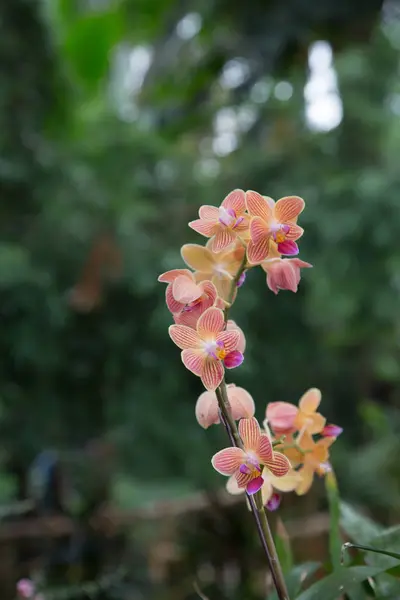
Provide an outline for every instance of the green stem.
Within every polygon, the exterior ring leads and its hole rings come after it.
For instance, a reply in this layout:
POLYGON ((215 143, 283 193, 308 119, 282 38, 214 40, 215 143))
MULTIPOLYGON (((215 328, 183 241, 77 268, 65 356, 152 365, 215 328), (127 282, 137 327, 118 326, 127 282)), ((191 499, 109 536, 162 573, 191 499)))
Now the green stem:
MULTIPOLYGON (((290 600, 279 559, 262 500, 261 489, 256 495, 247 495, 253 516, 255 520, 260 540, 266 555, 279 600, 290 600)), ((216 391, 220 412, 221 419, 226 429, 232 445, 244 449, 243 443, 240 437, 236 423, 232 415, 227 393, 226 381, 224 379, 216 391)), ((246 266, 246 255, 245 255, 239 270, 232 282, 232 286, 228 300, 228 306, 225 310, 225 324, 228 320, 228 312, 233 300, 237 283, 246 266)))

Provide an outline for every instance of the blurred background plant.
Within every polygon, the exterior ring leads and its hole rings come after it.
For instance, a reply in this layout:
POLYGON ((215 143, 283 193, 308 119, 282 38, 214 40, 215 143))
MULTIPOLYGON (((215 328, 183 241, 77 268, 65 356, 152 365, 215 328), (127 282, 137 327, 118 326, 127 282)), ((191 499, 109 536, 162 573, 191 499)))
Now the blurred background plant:
MULTIPOLYGON (((346 429, 332 456, 343 498, 371 511, 387 526, 399 519, 398 414, 400 367, 400 202, 400 83, 400 7, 395 0, 254 1, 250 3, 185 0, 15 0, 1 3, 0 140, 0 294, 1 332, 0 399, 2 523, 0 589, 5 600, 14 596, 16 579, 37 573, 51 585, 98 579, 122 564, 128 568, 117 598, 194 598, 193 579, 211 597, 260 598, 260 582, 249 574, 259 547, 245 525, 248 515, 243 505, 224 506, 215 494, 222 481, 210 468, 209 457, 226 443, 222 429, 201 430, 194 419, 194 407, 201 383, 183 369, 165 330, 170 320, 156 275, 182 264, 178 251, 183 242, 201 242, 187 226, 201 204, 218 204, 233 187, 256 189, 275 198, 288 194, 302 195, 308 204, 301 221, 307 232, 302 243, 302 258, 315 266, 304 274, 298 295, 269 293, 262 273, 250 274, 231 315, 247 333, 247 359, 234 381, 251 392, 262 420, 267 401, 295 401, 312 385, 323 389, 323 414, 346 429), (72 518, 75 527, 60 525, 62 538, 40 531, 21 538, 20 519, 54 515, 72 518), (162 508, 151 513, 149 501, 160 501, 162 508), (112 506, 114 520, 100 516, 112 506)), ((325 506, 319 486, 309 498, 284 502, 283 518, 318 516, 325 506)), ((295 559, 311 560, 326 552, 325 528, 317 532, 307 555, 301 530, 295 559)))

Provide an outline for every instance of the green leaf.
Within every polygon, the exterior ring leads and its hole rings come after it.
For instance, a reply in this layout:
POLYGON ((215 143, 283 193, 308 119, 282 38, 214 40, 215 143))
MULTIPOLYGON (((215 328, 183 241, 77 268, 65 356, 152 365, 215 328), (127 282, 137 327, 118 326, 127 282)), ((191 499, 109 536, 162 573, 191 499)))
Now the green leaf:
POLYGON ((325 478, 325 485, 328 497, 330 517, 330 523, 329 542, 330 554, 333 570, 340 566, 340 562, 342 543, 339 527, 340 509, 340 500, 336 478, 333 471, 330 471, 325 478))
MULTIPOLYGON (((341 566, 332 573, 322 580, 315 583, 307 590, 298 596, 296 600, 336 600, 342 596, 348 590, 354 590, 355 584, 362 582, 369 578, 380 574, 387 570, 388 566, 384 567, 355 566, 347 568, 341 566)), ((392 567, 396 566, 400 564, 400 560, 392 558, 388 558, 392 567)))
POLYGON ((343 544, 341 553, 342 555, 342 561, 344 558, 345 552, 350 548, 358 549, 364 551, 371 552, 390 557, 400 559, 400 554, 398 553, 386 551, 384 550, 362 545, 350 543, 343 544))
MULTIPOLYGON (((320 563, 316 562, 309 562, 293 567, 291 571, 290 571, 285 578, 289 596, 290 598, 294 598, 300 593, 302 586, 306 579, 315 573, 320 566, 320 563)), ((269 595, 267 600, 278 600, 278 596, 275 590, 273 593, 269 595)))
POLYGON ((280 563, 281 563, 282 569, 285 574, 291 571, 293 567, 293 558, 291 546, 289 537, 286 529, 281 519, 278 517, 275 538, 275 543, 280 563))
POLYGON ((340 502, 340 524, 343 529, 354 542, 360 544, 367 544, 378 535, 383 532, 383 527, 373 521, 367 517, 363 516, 350 505, 344 502, 340 502))
POLYGON ((116 9, 108 11, 92 13, 81 18, 72 24, 66 35, 64 43, 64 52, 81 84, 90 89, 95 88, 108 72, 110 55, 113 48, 123 35, 123 22, 122 13, 116 9))

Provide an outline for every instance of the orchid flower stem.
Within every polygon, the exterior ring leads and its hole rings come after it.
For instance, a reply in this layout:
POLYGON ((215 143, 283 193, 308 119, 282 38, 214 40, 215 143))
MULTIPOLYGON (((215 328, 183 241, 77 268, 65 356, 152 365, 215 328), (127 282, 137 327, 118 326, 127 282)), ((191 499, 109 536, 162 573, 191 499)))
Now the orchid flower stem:
MULTIPOLYGON (((274 542, 263 503, 261 490, 254 495, 247 495, 262 545, 267 558, 273 580, 279 600, 290 600, 279 559, 274 542)), ((216 390, 216 394, 220 411, 220 418, 226 429, 232 445, 244 449, 235 420, 233 419, 227 393, 226 381, 223 379, 220 385, 216 390)), ((232 303, 237 283, 246 266, 246 254, 239 270, 232 282, 232 286, 228 300, 228 306, 225 310, 225 324, 228 320, 229 307, 232 303)))

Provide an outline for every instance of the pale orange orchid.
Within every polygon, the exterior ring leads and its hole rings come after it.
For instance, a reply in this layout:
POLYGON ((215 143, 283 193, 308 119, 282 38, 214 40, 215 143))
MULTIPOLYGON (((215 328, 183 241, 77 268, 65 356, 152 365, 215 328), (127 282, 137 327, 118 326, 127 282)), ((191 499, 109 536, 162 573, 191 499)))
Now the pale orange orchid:
POLYGON ((245 213, 246 209, 245 194, 243 190, 237 189, 229 193, 219 207, 204 205, 199 208, 199 219, 189 223, 190 227, 205 237, 212 238, 211 248, 213 252, 220 252, 234 243, 239 235, 248 230, 249 222, 249 216, 245 213))
POLYGON ((214 305, 222 309, 224 303, 218 297, 217 291, 214 285, 210 281, 196 282, 193 273, 187 269, 176 269, 166 272, 159 276, 158 281, 168 283, 166 291, 166 303, 171 313, 173 314, 175 323, 189 326, 195 329, 198 319, 205 310, 214 305))
POLYGON ((312 436, 306 431, 300 441, 300 446, 304 453, 301 460, 303 466, 298 470, 301 480, 294 491, 299 495, 303 495, 307 493, 313 482, 314 474, 322 476, 331 470, 329 462, 329 448, 337 438, 331 437, 322 438, 315 442, 312 436))
POLYGON ((295 419, 295 426, 299 431, 301 436, 303 432, 307 431, 310 435, 321 433, 326 423, 326 420, 320 413, 316 412, 321 402, 321 391, 316 388, 312 388, 304 393, 299 402, 299 409, 295 419))
POLYGON ((280 255, 292 256, 298 254, 298 247, 295 241, 303 235, 303 229, 296 224, 298 216, 304 208, 304 200, 296 196, 290 196, 282 198, 275 203, 271 198, 265 197, 254 191, 246 191, 246 203, 247 209, 252 218, 250 222, 250 234, 251 238, 247 250, 247 256, 250 264, 258 264, 265 260, 272 252, 276 257, 276 251, 280 255))
POLYGON ((257 421, 254 417, 250 419, 241 419, 238 427, 244 448, 232 447, 226 448, 216 453, 212 459, 212 464, 215 470, 224 475, 235 476, 238 487, 245 488, 248 494, 255 494, 263 485, 266 477, 271 473, 277 477, 281 477, 287 474, 291 467, 288 459, 282 454, 273 450, 270 438, 267 434, 262 433, 257 421))
POLYGON ((278 294, 279 290, 290 290, 296 294, 301 277, 300 268, 311 268, 312 265, 297 258, 288 259, 276 258, 269 258, 261 263, 261 266, 267 275, 267 284, 270 290, 277 294, 278 294))
POLYGON ((245 248, 239 243, 234 247, 222 252, 217 253, 213 253, 210 248, 210 242, 208 242, 206 247, 195 244, 187 244, 182 247, 181 252, 182 258, 188 266, 195 270, 195 278, 197 282, 209 280, 214 284, 217 290, 219 297, 226 301, 230 297, 232 282, 242 265, 245 254, 245 248))
POLYGON ((215 390, 221 382, 224 376, 224 367, 231 368, 239 366, 243 361, 243 354, 237 350, 240 339, 239 331, 225 331, 224 311, 215 307, 210 307, 202 314, 197 322, 196 330, 184 325, 173 325, 169 327, 169 335, 174 342, 182 351, 181 356, 184 364, 188 370, 200 377, 207 390, 215 390))
MULTIPOLYGON (((238 420, 242 418, 249 418, 255 415, 255 406, 254 401, 250 394, 244 389, 233 384, 227 384, 227 393, 233 419, 238 420)), ((206 429, 211 425, 220 423, 219 409, 218 402, 215 392, 205 391, 198 398, 195 409, 196 419, 201 426, 206 429)))

